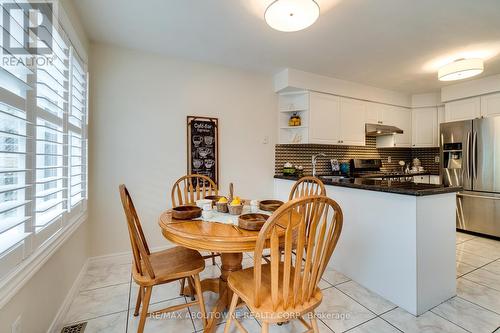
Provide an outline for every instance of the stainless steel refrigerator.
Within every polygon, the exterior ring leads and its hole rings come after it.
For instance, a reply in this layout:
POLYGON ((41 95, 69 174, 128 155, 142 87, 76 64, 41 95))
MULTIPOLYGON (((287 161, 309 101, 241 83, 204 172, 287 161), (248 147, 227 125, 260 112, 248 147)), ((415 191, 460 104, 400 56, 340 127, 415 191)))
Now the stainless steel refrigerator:
POLYGON ((463 186, 464 190, 457 194, 457 228, 462 230, 471 231, 492 236, 500 237, 500 117, 495 117, 447 123, 440 124, 441 176, 445 185, 454 185, 463 186))

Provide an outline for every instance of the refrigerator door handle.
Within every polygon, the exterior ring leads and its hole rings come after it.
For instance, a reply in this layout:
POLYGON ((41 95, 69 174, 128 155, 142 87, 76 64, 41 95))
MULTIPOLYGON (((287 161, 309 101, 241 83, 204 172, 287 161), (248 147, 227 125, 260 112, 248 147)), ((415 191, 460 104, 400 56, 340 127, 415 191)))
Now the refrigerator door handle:
POLYGON ((475 181, 477 178, 477 132, 475 131, 473 135, 473 140, 472 155, 472 167, 473 177, 475 181))
POLYGON ((471 176, 470 159, 470 144, 471 132, 467 132, 467 146, 465 150, 466 160, 465 166, 464 171, 465 169, 465 175, 467 176, 467 180, 469 180, 471 176))

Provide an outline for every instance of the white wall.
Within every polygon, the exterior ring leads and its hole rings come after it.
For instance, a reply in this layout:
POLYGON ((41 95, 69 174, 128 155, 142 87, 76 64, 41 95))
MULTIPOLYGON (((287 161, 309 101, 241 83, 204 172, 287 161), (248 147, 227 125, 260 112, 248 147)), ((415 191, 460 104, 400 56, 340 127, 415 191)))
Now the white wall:
POLYGON ((91 109, 89 143, 90 182, 89 193, 90 198, 91 244, 92 255, 100 255, 130 250, 126 226, 118 191, 118 184, 125 183, 131 191, 151 247, 163 246, 168 243, 161 235, 157 222, 160 213, 170 206, 170 190, 174 181, 186 173, 186 115, 218 116, 220 127, 220 175, 222 192, 227 194, 228 182, 234 182, 236 194, 249 198, 269 198, 273 193, 274 147, 277 131, 277 98, 274 92, 272 77, 229 68, 175 59, 116 47, 97 44, 91 46, 90 65, 91 109), (269 136, 269 144, 262 144, 263 136, 269 136))
POLYGON ((89 252, 88 231, 88 221, 83 223, 24 286, 0 311, 0 332, 11 332, 11 324, 21 315, 21 333, 39 333, 46 332, 59 310, 78 275, 87 261, 89 252))

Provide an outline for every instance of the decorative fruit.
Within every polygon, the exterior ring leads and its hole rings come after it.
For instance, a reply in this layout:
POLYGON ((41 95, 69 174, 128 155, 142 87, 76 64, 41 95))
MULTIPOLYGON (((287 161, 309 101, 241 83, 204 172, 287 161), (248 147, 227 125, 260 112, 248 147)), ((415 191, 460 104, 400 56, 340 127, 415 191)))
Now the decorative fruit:
POLYGON ((229 200, 225 197, 221 197, 218 202, 221 203, 227 203, 228 201, 229 200))
POLYGON ((237 196, 232 200, 231 205, 232 206, 237 206, 241 205, 241 199, 237 196))

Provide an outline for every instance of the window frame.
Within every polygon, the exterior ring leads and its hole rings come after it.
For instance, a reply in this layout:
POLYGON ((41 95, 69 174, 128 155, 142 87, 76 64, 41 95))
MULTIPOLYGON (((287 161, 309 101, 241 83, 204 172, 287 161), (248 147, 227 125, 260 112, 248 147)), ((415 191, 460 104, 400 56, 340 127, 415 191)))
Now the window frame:
MULTIPOLYGON (((29 88, 20 94, 0 86, 0 102, 25 112, 26 116, 26 141, 25 145, 26 153, 24 178, 25 186, 24 191, 26 200, 31 200, 25 207, 26 221, 23 222, 25 230, 29 235, 0 254, 0 273, 0 309, 6 304, 42 266, 51 256, 87 219, 88 181, 87 150, 88 102, 88 70, 87 65, 75 48, 75 44, 67 35, 59 22, 68 22, 64 12, 62 17, 54 17, 53 24, 53 33, 58 33, 53 38, 58 39, 55 43, 63 42, 67 48, 67 70, 64 74, 66 92, 64 97, 62 117, 58 117, 50 112, 37 105, 39 97, 37 93, 39 84, 37 68, 31 68, 25 84, 29 88), (62 189, 63 211, 61 215, 37 230, 36 211, 37 192, 36 177, 41 165, 37 165, 37 146, 40 142, 37 138, 37 120, 42 120, 56 123, 61 126, 63 132, 62 153, 62 189), (71 148, 69 144, 71 131, 81 136, 81 155, 82 199, 72 206, 70 193, 71 171, 71 148), (84 85, 83 89, 84 101, 82 118, 80 127, 69 122, 68 118, 72 109, 73 97, 72 91, 73 65, 74 61, 78 63, 83 72, 84 85)), ((1 74, 9 71, 1 67, 1 74)), ((64 53, 64 48, 59 45, 53 47, 59 47, 64 53)), ((8 54, 0 50, 3 57, 8 54)), ((81 45, 75 38, 76 45, 81 45)), ((60 56, 60 52, 56 52, 56 56, 60 56)), ((3 7, 0 7, 3 15, 3 7)))

